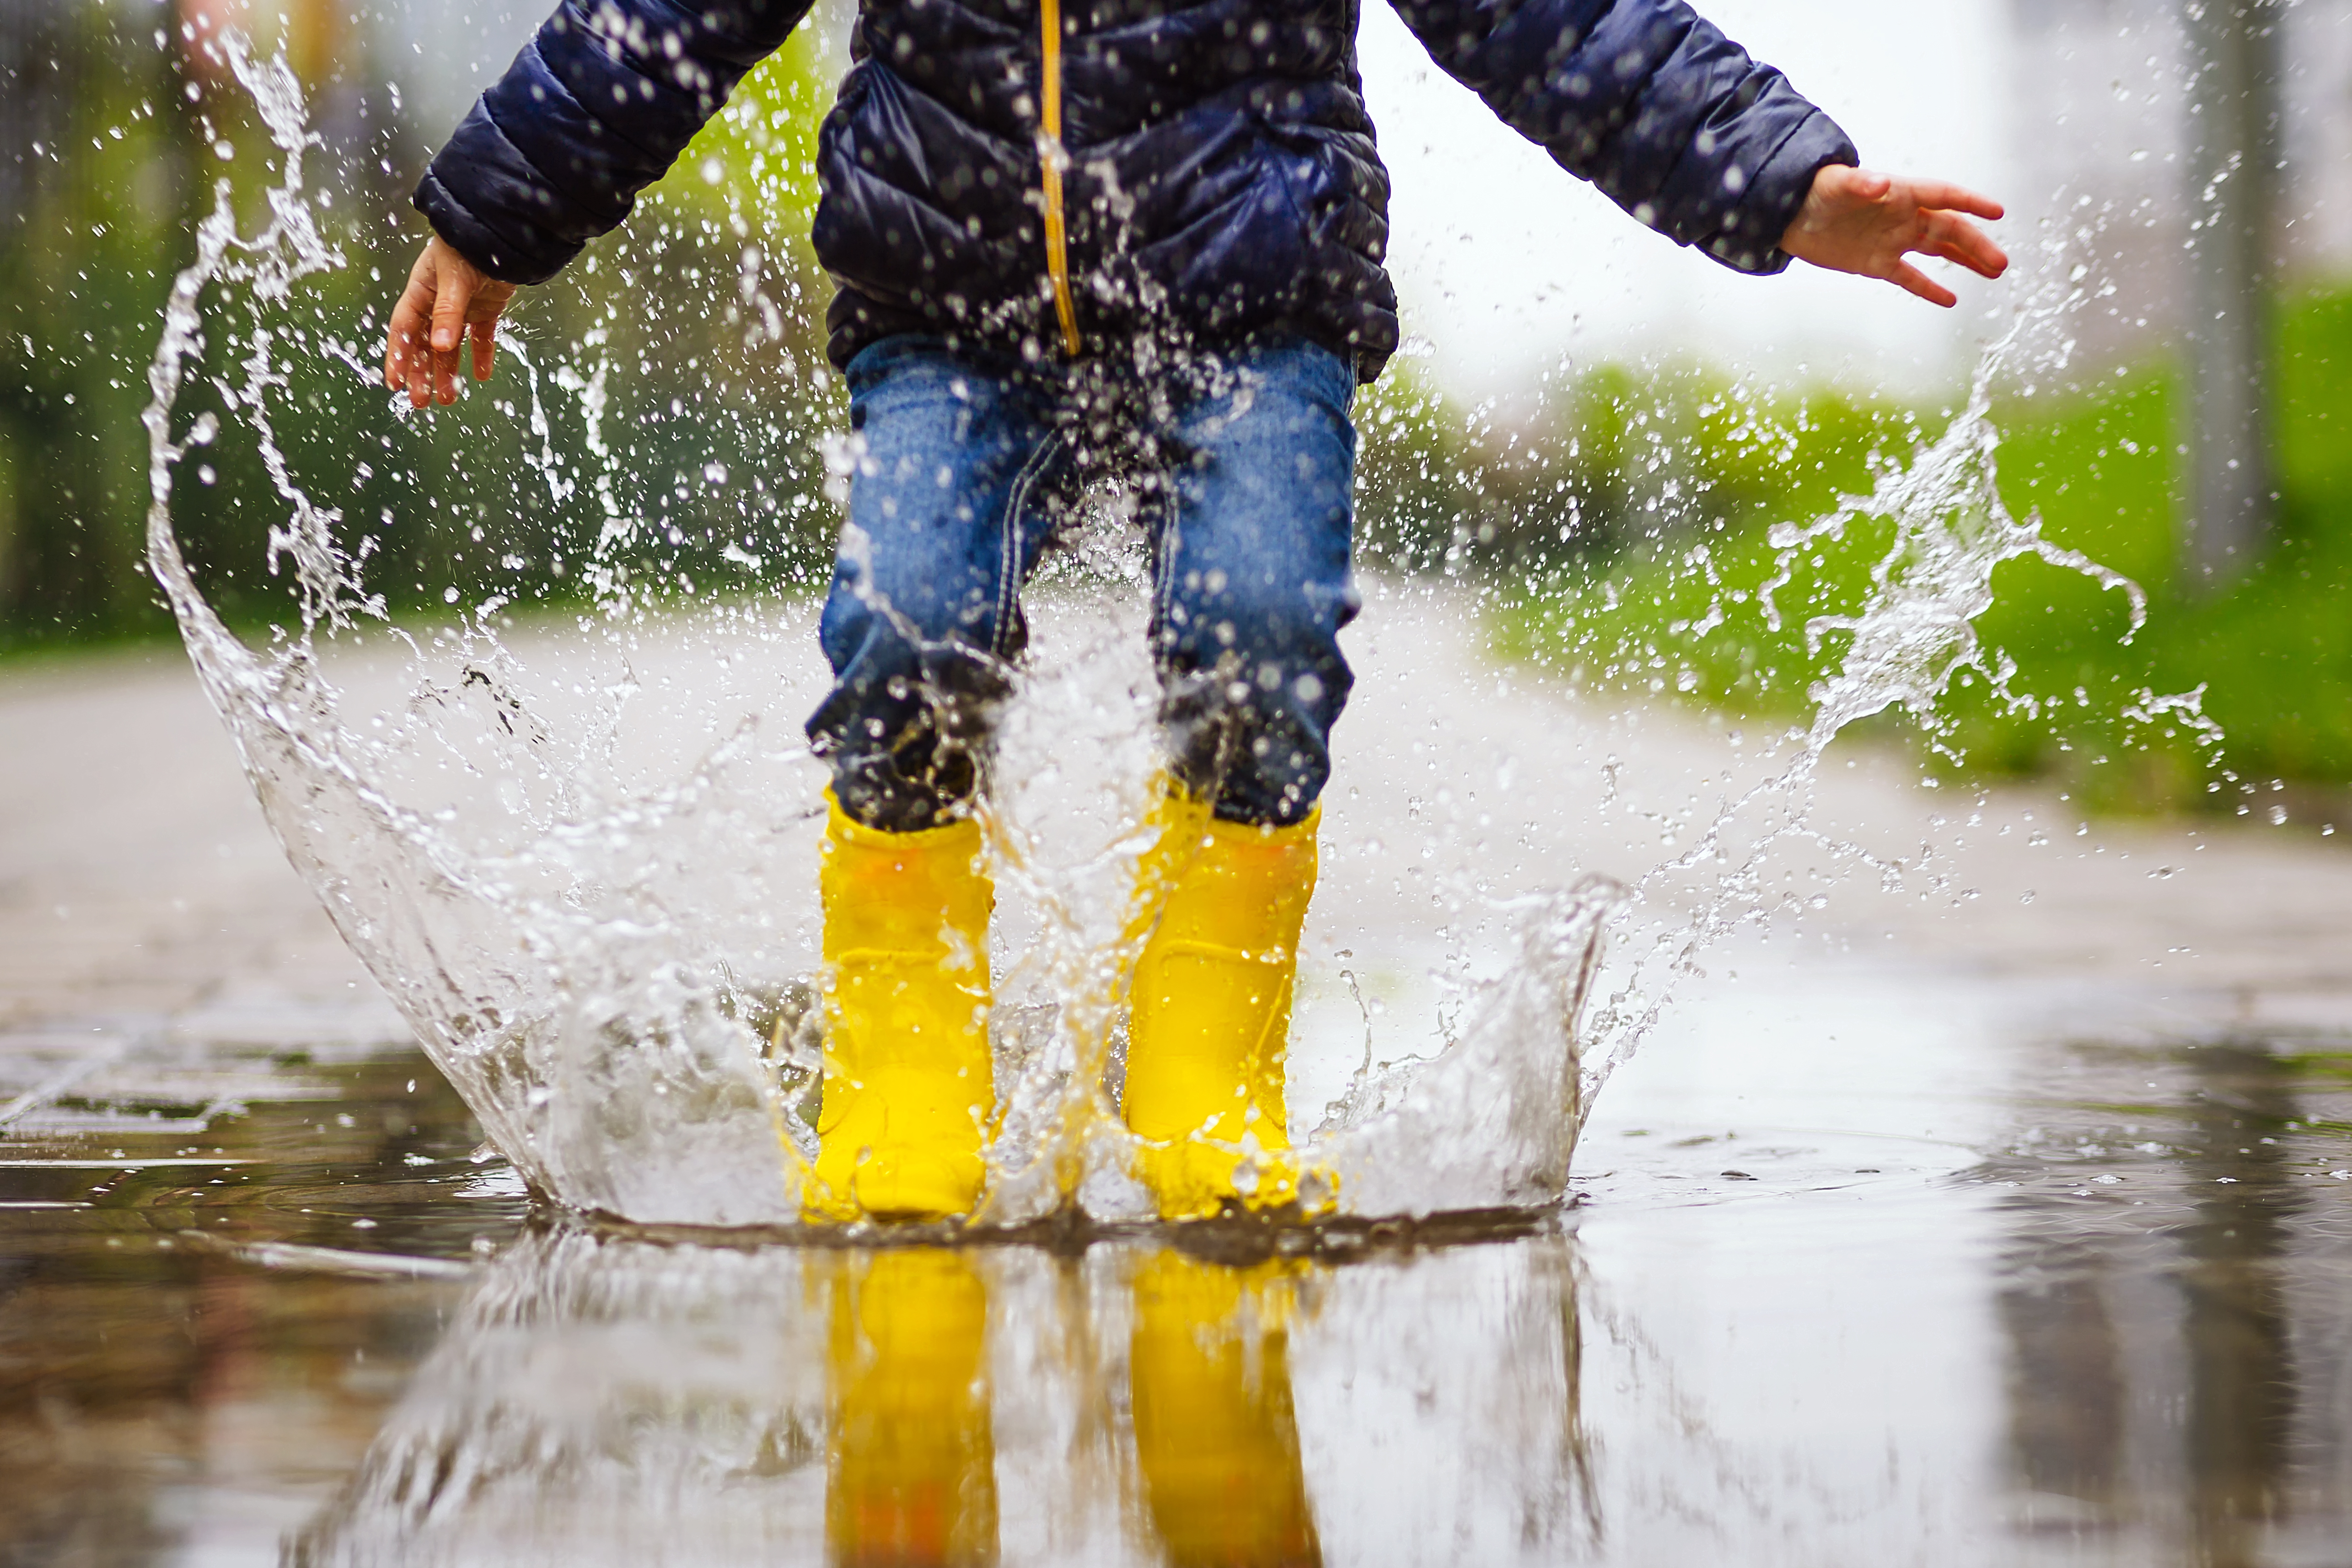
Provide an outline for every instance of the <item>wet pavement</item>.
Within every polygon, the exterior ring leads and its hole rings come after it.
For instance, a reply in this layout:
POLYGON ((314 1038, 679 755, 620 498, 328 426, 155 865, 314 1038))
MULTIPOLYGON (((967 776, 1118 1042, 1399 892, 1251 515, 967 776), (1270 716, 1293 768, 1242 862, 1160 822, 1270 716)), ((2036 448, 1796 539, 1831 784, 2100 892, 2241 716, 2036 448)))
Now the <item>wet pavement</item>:
MULTIPOLYGON (((1720 947, 1601 1095, 1576 1163, 1578 1203, 1551 1220, 1486 1235, 1134 1233, 1026 1246, 799 1248, 597 1230, 532 1211, 516 1181, 340 946, 261 830, 226 742, 182 671, 159 658, 0 677, 0 1563, 912 1562, 916 1563, 2352 1564, 2352 983, 2340 936, 2352 860, 2318 837, 2095 826, 2084 837, 2054 798, 1946 799, 1863 753, 1829 781, 1822 813, 1887 856, 1935 849, 1904 895, 1843 890, 1811 937, 1720 947)), ((1361 915, 1381 891, 1360 844, 1433 812, 1473 837, 1500 756, 1561 804, 1497 873, 1566 858, 1625 875, 1644 847, 1578 806, 1606 756, 1652 785, 1654 817, 1721 787, 1719 736, 1681 720, 1607 720, 1473 661, 1458 631, 1375 604, 1348 804, 1334 799, 1334 906, 1361 915)), ((1367 985, 1401 1010, 1413 993, 1402 893, 1367 985)))

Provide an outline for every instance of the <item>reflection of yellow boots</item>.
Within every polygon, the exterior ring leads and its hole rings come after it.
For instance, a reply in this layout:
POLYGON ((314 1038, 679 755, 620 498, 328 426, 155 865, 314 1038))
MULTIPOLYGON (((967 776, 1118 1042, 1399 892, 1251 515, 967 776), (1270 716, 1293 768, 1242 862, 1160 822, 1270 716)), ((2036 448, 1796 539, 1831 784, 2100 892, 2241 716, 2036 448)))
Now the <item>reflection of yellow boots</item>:
POLYGON ((993 900, 978 825, 969 820, 919 832, 888 834, 847 818, 828 794, 829 817, 820 866, 824 961, 829 973, 818 1162, 803 1205, 811 1219, 929 1219, 969 1213, 976 1205, 985 1174, 982 1152, 994 1105, 987 1024, 990 993, 987 929, 993 900))
POLYGON ((1299 1171, 1290 1152, 1283 1088, 1298 938, 1316 878, 1318 811, 1293 826, 1269 829, 1216 820, 1206 806, 1171 791, 1154 815, 1160 832, 1141 867, 1129 933, 1131 942, 1158 911, 1132 983, 1123 1109, 1129 1130, 1149 1142, 1139 1154, 1142 1175, 1166 1219, 1206 1217, 1236 1197, 1255 1210, 1299 1200, 1299 1171), (1237 1182, 1245 1136, 1257 1145, 1249 1175, 1237 1182))
POLYGON ((997 1511, 989 1386, 984 1371, 986 1289, 967 1258, 950 1251, 926 1248, 879 1251, 857 1279, 855 1262, 845 1261, 831 1318, 828 1355, 832 1409, 825 1525, 831 1562, 843 1564, 959 1564, 991 1563, 996 1557, 997 1511))
POLYGON ((1312 1564, 1321 1561, 1303 1477, 1287 1367, 1282 1294, 1265 1286, 1278 1265, 1236 1269, 1164 1251, 1141 1267, 1133 1283, 1136 1311, 1130 1364, 1134 1431, 1150 1514, 1175 1568, 1312 1564))

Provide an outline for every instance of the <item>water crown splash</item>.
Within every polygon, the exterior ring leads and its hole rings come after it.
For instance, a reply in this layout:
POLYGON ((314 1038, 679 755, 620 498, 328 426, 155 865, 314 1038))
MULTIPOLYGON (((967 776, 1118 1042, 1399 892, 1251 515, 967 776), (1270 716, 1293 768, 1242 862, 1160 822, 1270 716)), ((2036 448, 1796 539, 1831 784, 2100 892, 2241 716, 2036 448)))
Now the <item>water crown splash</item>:
MULTIPOLYGON (((573 626, 505 630, 499 595, 420 640, 361 581, 368 545, 342 546, 341 512, 317 503, 278 447, 270 410, 287 400, 276 354, 312 341, 281 324, 307 280, 344 264, 315 223, 301 169, 311 137, 293 73, 228 38, 225 51, 268 127, 282 167, 260 232, 240 237, 225 180, 171 296, 151 374, 149 551, 205 691, 229 727, 268 822, 340 930, 527 1183, 557 1204, 640 1222, 737 1226, 791 1224, 814 1141, 804 1100, 816 1073, 814 851, 823 771, 782 709, 814 658, 809 609, 791 600, 669 614, 617 564, 634 526, 600 475, 602 525, 578 572, 594 604, 573 626), (221 390, 253 437, 288 522, 269 532, 270 564, 292 563, 301 628, 258 653, 231 632, 197 586, 172 523, 174 469, 226 432, 209 412, 173 437, 184 374, 240 294, 248 312, 243 382, 221 390), (361 687, 387 694, 373 712, 349 694, 361 687)), ((1624 887, 1599 877, 1499 903, 1487 912, 1508 931, 1494 973, 1465 986, 1438 1049, 1379 1064, 1372 1045, 1300 1152, 1337 1174, 1342 1209, 1362 1216, 1549 1208, 1563 1198, 1577 1134, 1606 1073, 1636 1047, 1703 947, 1789 910, 1765 892, 1759 868, 1774 845, 1808 834, 1820 758, 1848 724, 1899 703, 1924 717, 1963 669, 2004 689, 2014 670, 1976 638, 1996 566, 2032 555, 2138 598, 2137 587, 2011 516, 1995 489, 1991 384, 2059 305, 2024 314, 1979 364, 1967 407, 1939 439, 1826 519, 1775 535, 1781 565, 1865 515, 1895 527, 1863 610, 1811 626, 1851 639, 1786 767, 1725 805, 1687 847, 1624 887), (1603 965, 1604 937, 1628 955, 1603 965)), ((994 1047, 1003 1117, 985 1223, 1017 1226, 1069 1207, 1114 1222, 1150 1215, 1102 1071, 1116 1065, 1116 942, 1152 769, 1151 675, 1132 616, 1041 588, 1041 656, 1004 721, 999 784, 981 813, 999 874, 1034 927, 1024 938, 1001 931, 994 1047)), ((1066 555, 1076 576, 1131 580, 1138 569, 1112 504, 1066 555)), ((527 462, 562 491, 537 363, 506 337, 529 383, 527 462)), ((554 387, 581 402, 597 461, 606 365, 556 366, 554 387)), ((373 387, 354 346, 322 346, 373 387)))

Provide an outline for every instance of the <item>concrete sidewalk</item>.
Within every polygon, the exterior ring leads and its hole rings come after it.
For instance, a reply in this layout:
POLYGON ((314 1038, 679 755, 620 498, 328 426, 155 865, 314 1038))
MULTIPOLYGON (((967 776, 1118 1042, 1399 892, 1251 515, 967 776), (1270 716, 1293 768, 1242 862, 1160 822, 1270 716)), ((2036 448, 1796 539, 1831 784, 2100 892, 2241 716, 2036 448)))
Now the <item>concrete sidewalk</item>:
MULTIPOLYGON (((0 1032, 162 1026, 246 1040, 400 1038, 404 1031, 266 831, 230 742, 177 649, 163 647, 0 668, 0 1032)), ((2324 839, 2311 827, 2085 822, 2050 793, 1927 791, 1901 759, 1854 749, 1832 754, 1814 825, 1904 868, 1895 895, 1810 844, 1775 851, 1771 873, 1791 887, 1836 873, 1812 934, 1855 952, 1974 972, 2126 989, 2186 1022, 2352 1026, 2352 832, 2324 839)), ((1454 595, 1378 586, 1350 641, 1360 680, 1339 740, 1326 894, 1383 895, 1400 834, 1452 836, 1458 853, 1491 858, 1496 891, 1557 882, 1580 868, 1632 879, 1675 852, 1725 796, 1778 764, 1755 763, 1755 739, 1734 751, 1722 723, 1662 711, 1600 712, 1538 678, 1495 668, 1478 648, 1475 609, 1454 595)))
POLYGON ((160 647, 0 669, 0 1030, 77 1021, 193 1020, 252 1007, 300 1016, 332 1033, 384 1031, 394 1016, 268 833, 230 742, 177 647, 160 647))

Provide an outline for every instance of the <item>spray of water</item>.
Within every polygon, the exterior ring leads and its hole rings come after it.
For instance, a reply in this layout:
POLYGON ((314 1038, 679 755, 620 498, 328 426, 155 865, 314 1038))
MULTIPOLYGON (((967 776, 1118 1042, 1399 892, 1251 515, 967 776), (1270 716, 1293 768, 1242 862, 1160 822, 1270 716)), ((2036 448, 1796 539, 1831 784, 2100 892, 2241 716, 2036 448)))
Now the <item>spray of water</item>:
MULTIPOLYGON (((2144 625, 2147 602, 2141 586, 2089 557, 2044 539, 2039 515, 2016 518, 2000 492, 1997 456, 2001 438, 1992 416, 1995 390, 2053 354, 2061 363, 2072 348, 2058 329, 2090 297, 2078 267, 2067 280, 2029 294, 2006 331, 1980 354, 1964 406, 1938 437, 1880 475, 1874 489, 1807 524, 1778 523, 1768 536, 1776 562, 1758 597, 1770 628, 1783 625, 1779 595, 1819 545, 1843 542, 1857 522, 1877 522, 1890 536, 1869 574, 1870 594, 1855 614, 1818 616, 1805 623, 1808 647, 1816 658, 1833 637, 1844 638, 1834 669, 1810 689, 1811 719, 1786 737, 1786 760, 1780 770, 1725 803, 1680 851, 1633 883, 1615 929, 1638 942, 1616 984, 1589 1023, 1584 1104, 1651 1032, 1676 981, 1694 973, 1700 954, 1738 930, 1801 914, 1801 901, 1767 888, 1765 867, 1775 849, 1792 840, 1811 840, 1838 860, 1876 871, 1890 892, 1901 885, 1905 870, 1814 826, 1819 773, 1831 745, 1853 724, 1898 707, 1948 754, 1937 703, 1964 678, 1980 680, 1997 702, 2030 709, 2036 699, 2016 689, 2015 661, 1980 639, 1976 622, 1994 604, 1993 574, 2010 562, 2031 558, 2084 576, 2129 601, 2128 641, 2144 625)), ((2200 692, 2163 696, 2144 692, 2124 717, 2151 726, 2169 716, 2217 752, 2221 731, 2200 710, 2200 692)), ((1725 617, 1719 597, 1697 635, 1725 617)))
MULTIPOLYGON (((394 626, 361 580, 364 554, 282 456, 271 420, 285 384, 272 320, 341 258, 315 225, 301 171, 310 138, 293 74, 228 40, 226 55, 271 132, 282 170, 259 233, 240 235, 225 184, 173 290, 152 373, 150 561, 273 828, 345 936, 525 1180, 555 1203, 647 1223, 788 1225, 814 1140, 805 1109, 818 1062, 814 871, 821 771, 783 708, 812 660, 806 605, 727 605, 666 616, 615 564, 635 531, 607 470, 594 481, 604 520, 579 573, 596 602, 572 630, 506 631, 496 595, 452 626, 418 637, 394 626), (241 302, 246 353, 230 406, 259 450, 287 521, 268 539, 299 591, 300 629, 258 653, 230 632, 196 586, 172 526, 174 468, 226 432, 210 414, 174 428, 184 369, 241 302)), ((1808 833, 1821 756, 1848 724, 1898 704, 1925 716, 1963 669, 2004 689, 2011 670, 1975 637, 1995 567, 2030 554, 2137 597, 2137 589, 2009 515, 1996 490, 1990 389, 2047 315, 2028 314, 1984 357, 1967 408, 1938 440, 1830 517, 1775 538, 1783 563, 1865 516, 1895 526, 1864 607, 1811 628, 1849 641, 1783 771, 1727 804, 1681 853, 1627 886, 1592 877, 1491 910, 1510 931, 1503 963, 1461 991, 1439 1050, 1360 1067, 1304 1141, 1308 1160, 1336 1174, 1342 1208, 1361 1215, 1547 1207, 1563 1197, 1577 1134, 1604 1074, 1635 1047, 1705 946, 1780 910, 1759 869, 1772 845, 1808 833)), ((1018 1226, 1074 1206, 1103 1221, 1148 1215, 1112 1100, 1120 1048, 1116 955, 1154 764, 1152 679, 1131 616, 1042 584, 1039 654, 999 737, 997 781, 982 810, 1003 906, 1026 911, 997 931, 996 1072, 1003 1111, 984 1225, 1018 1226)), ((579 401, 598 464, 604 371, 542 370, 511 342, 529 381, 527 459, 560 500, 575 480, 553 446, 543 383, 579 401)), ((1046 575, 1134 580, 1141 563, 1111 495, 1046 575)), ((2179 720, 2183 699, 2148 699, 2148 710, 2179 720)))
MULTIPOLYGON (((260 62, 233 36, 223 44, 237 79, 250 91, 282 160, 268 223, 257 236, 240 237, 226 181, 201 225, 195 262, 175 279, 151 375, 149 552, 207 695, 228 724, 270 826, 345 937, 533 1188, 580 1208, 644 1218, 730 1225, 784 1221, 795 1213, 776 1079, 709 952, 692 889, 679 884, 680 856, 709 833, 723 843, 727 858, 756 851, 760 837, 715 802, 768 760, 751 735, 730 735, 668 788, 599 811, 543 726, 533 723, 515 661, 479 621, 453 641, 455 672, 416 686, 405 719, 373 737, 344 722, 316 638, 383 619, 335 533, 340 513, 320 506, 298 483, 278 450, 269 414, 272 335, 257 324, 237 398, 291 521, 270 535, 272 560, 290 560, 301 597, 301 631, 268 655, 256 654, 224 626, 197 589, 171 526, 173 471, 189 450, 219 438, 205 417, 175 442, 171 421, 184 371, 206 330, 205 290, 246 290, 258 319, 339 262, 320 233, 302 184, 308 132, 298 82, 283 59, 260 62), (404 752, 438 741, 468 761, 450 720, 480 703, 528 765, 469 768, 537 837, 499 856, 478 855, 448 829, 453 808, 433 813, 403 803, 385 790, 385 767, 404 752), (588 845, 603 851, 607 879, 589 873, 575 853, 588 845)), ((720 842, 703 844, 706 865, 723 865, 720 842)))

